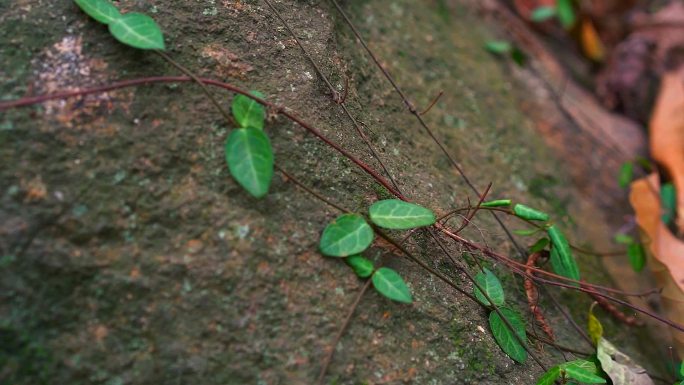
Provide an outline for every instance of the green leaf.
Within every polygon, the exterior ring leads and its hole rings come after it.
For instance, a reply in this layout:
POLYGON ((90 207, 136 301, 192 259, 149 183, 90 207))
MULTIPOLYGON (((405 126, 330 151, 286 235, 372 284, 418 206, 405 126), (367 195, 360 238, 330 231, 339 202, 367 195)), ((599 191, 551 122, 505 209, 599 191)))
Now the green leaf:
POLYGON ((629 245, 635 243, 634 238, 626 234, 624 234, 620 233, 615 235, 614 239, 616 243, 625 245, 629 245))
POLYGON ((684 378, 684 361, 680 361, 679 366, 679 371, 678 371, 680 378, 684 378))
MULTIPOLYGON (((484 271, 479 273, 475 276, 475 281, 484 291, 496 306, 502 306, 505 301, 504 291, 498 278, 488 269, 484 268, 484 271)), ((481 291, 474 284, 473 289, 475 297, 483 304, 487 306, 491 306, 489 302, 481 291)))
POLYGON ((542 229, 536 228, 532 229, 514 230, 513 229, 513 233, 517 235, 524 236, 529 236, 534 235, 541 231, 542 231, 542 229))
POLYGON ((642 245, 638 243, 633 243, 628 245, 627 252, 630 264, 635 272, 640 272, 644 268, 646 260, 645 253, 644 249, 642 245))
POLYGON ((327 256, 340 257, 345 257, 360 253, 369 247, 373 241, 374 235, 373 230, 361 215, 357 214, 343 214, 327 225, 322 234, 319 246, 322 253, 327 256))
POLYGON ((530 20, 534 22, 542 22, 550 19, 556 16, 556 8, 552 6, 541 6, 534 9, 531 14, 530 20))
POLYGON ((482 207, 497 207, 508 206, 512 203, 510 199, 501 199, 499 200, 495 200, 484 202, 479 205, 482 207))
POLYGON ((120 42, 138 49, 149 49, 164 50, 165 48, 163 35, 157 23, 150 17, 144 14, 138 13, 128 13, 112 21, 109 25, 110 33, 120 42))
POLYGON ((409 289, 399 274, 392 269, 386 267, 382 267, 375 271, 372 277, 372 283, 377 291, 384 296, 392 300, 403 303, 412 303, 412 298, 409 289))
POLYGON ((532 208, 522 204, 516 204, 513 209, 514 214, 522 219, 540 221, 549 221, 549 215, 541 211, 532 208))
POLYGON ((551 368, 545 373, 537 380, 536 385, 553 385, 557 379, 559 379, 561 372, 560 368, 559 366, 555 366, 551 368))
POLYGON ((356 254, 345 258, 345 262, 352 268, 357 276, 361 278, 365 278, 370 277, 374 270, 373 262, 369 260, 360 255, 356 254))
POLYGON ((516 47, 514 47, 511 52, 511 57, 516 64, 521 67, 525 64, 527 60, 527 56, 523 51, 516 47))
POLYGON ((541 238, 534 244, 529 248, 529 252, 532 253, 538 252, 542 250, 550 243, 548 239, 549 238, 541 238))
POLYGON ((257 198, 263 197, 268 191, 273 176, 274 158, 270 142, 266 134, 262 131, 252 128, 243 128, 233 130, 229 136, 225 146, 225 150, 226 160, 231 174, 240 185, 244 188, 252 195, 257 198))
MULTIPOLYGON (((552 245, 550 260, 553 269, 556 274, 575 280, 579 280, 580 278, 579 268, 572 254, 567 240, 563 233, 554 225, 552 225, 547 229, 547 233, 551 241, 552 245)), ((578 282, 573 285, 579 286, 578 282)))
POLYGON ((117 8, 108 0, 74 0, 75 3, 88 15, 99 22, 105 24, 109 24, 120 18, 121 15, 117 8))
POLYGON ((571 29, 574 25, 576 21, 576 16, 573 3, 573 0, 557 0, 556 3, 558 18, 562 26, 567 30, 571 29))
POLYGON ((633 172, 634 166, 633 162, 629 161, 622 164, 619 174, 618 181, 620 188, 627 188, 632 180, 633 178, 633 172))
POLYGON ((605 379, 595 374, 585 370, 579 367, 573 366, 568 366, 564 368, 566 373, 567 377, 571 378, 580 382, 590 384, 602 384, 607 383, 605 379))
MULTIPOLYGON (((233 115, 240 126, 245 128, 250 127, 259 129, 263 129, 265 117, 265 109, 263 105, 244 95, 239 94, 234 97, 231 107, 233 115)), ((261 92, 252 90, 249 93, 264 100, 265 96, 261 92)))
POLYGON ((416 204, 406 202, 396 199, 389 199, 376 202, 369 208, 369 214, 372 222, 381 227, 391 229, 410 229, 418 227, 428 226, 434 224, 436 219, 434 213, 430 210, 416 204))
POLYGON ((512 51, 513 47, 510 42, 504 41, 489 41, 485 43, 485 49, 491 53, 500 54, 508 53, 512 51))
POLYGON ((565 369, 569 367, 576 368, 587 371, 591 373, 598 373, 598 368, 594 362, 582 359, 571 361, 565 363, 560 366, 565 369))
MULTIPOLYGON (((514 360, 520 363, 524 363, 527 358, 527 352, 496 311, 492 311, 489 316, 489 320, 490 328, 496 341, 503 351, 514 360)), ((525 331, 525 325, 522 319, 518 313, 510 309, 502 307, 498 309, 509 322, 519 337, 521 341, 525 341, 526 336, 525 331)))
POLYGON ((660 194, 661 198, 661 204, 663 212, 661 219, 668 226, 676 216, 676 191, 674 185, 671 183, 666 183, 661 186, 660 194))

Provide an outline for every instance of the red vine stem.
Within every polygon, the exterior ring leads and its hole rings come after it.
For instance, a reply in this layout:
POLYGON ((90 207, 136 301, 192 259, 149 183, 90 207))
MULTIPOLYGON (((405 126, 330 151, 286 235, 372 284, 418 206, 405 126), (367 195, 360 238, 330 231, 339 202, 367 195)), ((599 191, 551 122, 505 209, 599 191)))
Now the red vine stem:
MULTIPOLYGON (((533 315, 534 315, 535 319, 545 333, 547 334, 551 341, 555 341, 555 338, 553 330, 546 320, 539 308, 538 303, 539 296, 538 291, 533 281, 530 277, 532 273, 531 269, 527 269, 526 272, 529 276, 524 277, 524 286, 530 310, 533 315)), ((527 266, 531 267, 535 266, 537 260, 542 256, 541 252, 536 252, 529 255, 526 264, 527 266)))
MULTIPOLYGON (((248 97, 272 109, 298 124, 361 168, 391 193, 400 199, 407 201, 405 197, 395 189, 381 176, 366 164, 332 141, 315 128, 281 106, 276 105, 230 84, 206 78, 200 78, 202 83, 222 88, 248 97)), ((24 98, 7 102, 0 102, 0 112, 11 108, 22 107, 47 101, 104 92, 127 87, 157 83, 191 82, 196 80, 186 76, 157 76, 123 81, 88 89, 69 91, 24 98)), ((585 292, 591 292, 602 297, 647 315, 680 331, 684 332, 684 326, 678 324, 664 318, 648 310, 602 293, 597 293, 596 289, 627 295, 629 294, 615 289, 580 282, 535 268, 534 272, 571 283, 567 284, 537 277, 532 277, 538 282, 585 292)), ((520 275, 526 276, 525 270, 526 266, 522 264, 451 232, 438 222, 435 227, 450 238, 503 262, 520 275)), ((433 273, 437 273, 425 265, 420 263, 424 268, 433 273)), ((642 294, 631 294, 641 296, 642 294)))

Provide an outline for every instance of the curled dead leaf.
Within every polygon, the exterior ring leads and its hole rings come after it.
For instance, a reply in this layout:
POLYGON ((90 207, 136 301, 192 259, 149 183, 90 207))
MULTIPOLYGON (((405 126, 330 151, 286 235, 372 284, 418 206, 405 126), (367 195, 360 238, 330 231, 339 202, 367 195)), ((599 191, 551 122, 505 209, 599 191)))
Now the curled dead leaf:
POLYGON ((628 356, 620 351, 606 339, 600 337, 597 347, 597 357, 601 364, 602 369, 606 372, 611 379, 614 385, 654 385, 654 383, 648 375, 645 369, 638 365, 628 356))

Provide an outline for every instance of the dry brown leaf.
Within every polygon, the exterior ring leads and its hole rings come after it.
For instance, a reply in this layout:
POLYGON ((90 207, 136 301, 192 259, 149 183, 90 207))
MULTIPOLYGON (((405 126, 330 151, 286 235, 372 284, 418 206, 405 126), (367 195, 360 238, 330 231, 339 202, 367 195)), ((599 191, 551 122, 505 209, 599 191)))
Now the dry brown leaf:
MULTIPOLYGON (((630 197, 630 202, 636 214, 637 223, 642 231, 642 237, 648 256, 648 264, 658 284, 662 289, 661 299, 666 316, 671 320, 680 324, 684 324, 684 257, 684 243, 675 237, 664 224, 661 220, 661 210, 659 190, 659 181, 657 173, 632 182, 630 197)), ((672 330, 673 337, 675 341, 675 347, 680 357, 684 357, 684 333, 672 330)))
POLYGON ((597 357, 601 364, 601 368, 608 374, 614 385, 653 385, 654 383, 643 368, 637 364, 628 356, 620 351, 606 339, 600 337, 597 348, 597 357))
POLYGON ((672 180, 677 192, 678 225, 680 233, 684 233, 684 65, 679 70, 666 73, 662 79, 658 96, 650 124, 650 147, 652 156, 665 170, 672 180))
POLYGON ((592 21, 588 19, 584 19, 581 23, 580 34, 580 41, 583 52, 586 57, 594 61, 599 62, 603 61, 605 57, 605 48, 592 21))

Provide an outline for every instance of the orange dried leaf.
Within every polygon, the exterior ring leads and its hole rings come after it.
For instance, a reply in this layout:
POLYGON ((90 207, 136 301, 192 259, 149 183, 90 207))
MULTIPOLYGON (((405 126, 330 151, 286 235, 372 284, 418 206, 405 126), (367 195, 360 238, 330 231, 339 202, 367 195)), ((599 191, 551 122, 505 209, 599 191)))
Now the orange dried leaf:
MULTIPOLYGON (((659 182, 657 174, 652 174, 647 177, 633 182, 630 197, 630 202, 636 214, 637 223, 642 231, 642 239, 648 255, 648 264, 658 284, 662 288, 661 299, 666 314, 669 319, 680 324, 684 324, 684 257, 684 242, 676 238, 665 226, 661 220, 660 214, 661 210, 659 194, 659 182)), ((675 341, 675 346, 680 356, 684 356, 684 333, 672 330, 675 341)))
POLYGON ((593 23, 588 18, 581 21, 580 36, 580 40, 582 49, 585 56, 590 59, 597 62, 602 62, 605 57, 605 49, 603 44, 593 23))

